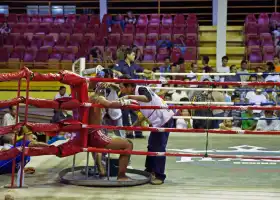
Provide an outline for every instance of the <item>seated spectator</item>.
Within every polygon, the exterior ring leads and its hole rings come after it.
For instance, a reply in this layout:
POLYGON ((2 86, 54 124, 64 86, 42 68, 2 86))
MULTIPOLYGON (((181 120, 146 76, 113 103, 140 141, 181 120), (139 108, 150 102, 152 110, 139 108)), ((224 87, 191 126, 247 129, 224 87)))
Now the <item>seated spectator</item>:
MULTIPOLYGON (((186 68, 184 58, 179 58, 177 63, 175 64, 178 66, 179 72, 184 73, 186 72, 186 68)), ((179 77, 179 79, 183 78, 181 77, 183 76, 179 77)))
MULTIPOLYGON (((175 91, 172 95, 172 101, 174 101, 179 102, 181 98, 187 97, 187 95, 186 91, 179 90, 175 90, 175 91)), ((178 87, 181 87, 181 85, 178 85, 178 87)))
MULTIPOLYGON (((256 126, 256 130, 259 131, 279 131, 280 129, 280 121, 278 120, 269 120, 259 119, 256 126)), ((272 110, 265 110, 264 112, 265 118, 275 118, 274 114, 273 116, 274 111, 272 110)))
POLYGON ((0 34, 1 34, 5 35, 10 33, 11 31, 11 29, 9 25, 5 22, 6 23, 2 23, 4 24, 0 27, 0 34))
POLYGON ((172 101, 172 98, 170 94, 167 93, 165 94, 163 99, 165 100, 163 101, 172 101))
MULTIPOLYGON (((272 33, 274 38, 274 43, 277 48, 279 45, 280 31, 280 25, 277 25, 277 28, 275 30, 274 29, 272 33)), ((278 55, 277 53, 276 55, 278 55)))
MULTIPOLYGON (((255 83, 256 82, 264 82, 265 81, 263 75, 259 75, 257 74, 256 79, 255 83)), ((261 66, 257 66, 255 69, 255 73, 259 73, 263 73, 264 71, 264 70, 261 66)))
POLYGON ((61 98, 69 97, 69 96, 66 92, 66 87, 64 86, 60 86, 59 91, 55 96, 54 98, 55 100, 61 98))
POLYGON ((278 54, 274 56, 273 63, 275 67, 275 72, 279 73, 280 71, 280 66, 279 57, 277 56, 278 54))
POLYGON ((132 11, 128 11, 126 16, 125 17, 125 24, 134 24, 135 25, 137 21, 136 17, 133 15, 132 11))
POLYGON ((257 122, 255 120, 249 119, 247 118, 254 118, 253 111, 251 110, 247 110, 249 109, 246 110, 242 113, 241 114, 242 120, 243 118, 242 123, 242 130, 255 130, 257 122))
POLYGON ((217 67, 217 72, 222 73, 229 73, 230 72, 230 68, 227 66, 229 58, 227 56, 223 56, 222 59, 222 65, 217 67))
MULTIPOLYGON (((234 118, 232 122, 234 127, 241 127, 242 121, 239 119, 236 118, 241 118, 241 110, 230 110, 225 112, 225 116, 229 117, 233 117, 234 118)), ((240 96, 236 94, 232 95, 231 98, 232 102, 234 102, 236 104, 240 103, 240 96)))
POLYGON ((97 47, 95 47, 91 49, 90 52, 90 62, 97 63, 102 63, 103 61, 103 56, 101 50, 97 47))
MULTIPOLYGON (((249 73, 247 69, 248 69, 248 62, 246 60, 242 60, 241 63, 241 69, 237 71, 239 72, 237 73, 249 73)), ((249 78, 249 75, 240 75, 240 78, 242 82, 247 82, 249 78)))
MULTIPOLYGON (((267 103, 267 99, 265 95, 259 90, 258 89, 261 87, 256 87, 257 90, 256 91, 250 91, 247 93, 245 98, 248 103, 252 103, 256 104, 267 103)), ((255 117, 259 117, 261 116, 261 112, 263 111, 259 110, 253 110, 253 112, 255 117)))
MULTIPOLYGON (((235 75, 231 76, 225 76, 224 81, 227 82, 239 82, 241 81, 240 76, 241 75, 235 75)), ((231 65, 230 68, 230 73, 237 73, 237 69, 236 65, 231 65)))
POLYGON ((222 130, 242 130, 240 129, 242 128, 233 126, 232 120, 228 119, 224 120, 223 121, 223 122, 219 124, 219 128, 222 130))
POLYGON ((185 49, 183 48, 186 48, 185 39, 184 35, 180 35, 180 36, 173 40, 173 43, 174 47, 178 47, 182 50, 181 51, 183 50, 183 52, 182 52, 183 54, 185 49))
POLYGON ((140 48, 136 47, 135 50, 135 55, 136 53, 135 59, 135 63, 139 63, 142 62, 143 58, 142 52, 141 52, 140 48))
POLYGON ((125 20, 123 20, 123 18, 121 14, 119 14, 117 15, 112 17, 112 19, 111 19, 108 17, 106 22, 107 24, 109 34, 112 30, 111 28, 113 24, 120 24, 120 25, 122 29, 123 30, 124 30, 125 24, 125 20))
POLYGON ((170 57, 165 57, 164 60, 164 65, 160 66, 160 73, 164 73, 172 71, 171 70, 170 61, 170 57))
MULTIPOLYGON (((264 92, 265 95, 268 101, 269 102, 271 103, 275 103, 276 105, 277 101, 277 93, 272 90, 274 90, 274 86, 272 85, 267 85, 266 88, 266 92, 264 92)), ((268 80, 270 81, 266 81, 269 82, 275 82, 271 80, 268 80)))
MULTIPOLYGON (((265 75, 264 77, 266 82, 269 81, 280 82, 280 76, 278 75, 265 75)), ((275 67, 273 63, 271 62, 267 62, 266 65, 267 71, 265 72, 271 73, 275 73, 275 67)))
POLYGON ((209 73, 213 72, 213 68, 210 66, 209 65, 209 60, 210 60, 208 56, 203 56, 202 60, 203 68, 203 73, 209 73))
MULTIPOLYGON (((198 76, 195 74, 198 73, 198 65, 195 63, 191 63, 191 70, 189 75, 187 75, 187 79, 192 82, 198 81, 198 76)), ((187 93, 189 97, 192 96, 193 96, 194 90, 191 90, 187 92, 187 93)), ((199 86, 197 85, 188 85, 189 88, 196 88, 199 86)))
MULTIPOLYGON (((210 97, 213 102, 225 102, 225 96, 223 92, 221 91, 213 91, 210 93, 210 97)), ((216 110, 212 110, 213 116, 214 117, 224 117, 225 115, 225 114, 224 110, 220 109, 214 109, 216 110)), ((214 128, 219 128, 219 124, 222 123, 222 120, 213 120, 213 124, 214 128)), ((219 88, 221 88, 221 86, 216 86, 219 88)))
POLYGON ((121 60, 124 60, 124 55, 125 49, 126 49, 124 45, 123 45, 118 48, 116 53, 117 57, 117 62, 121 60))
MULTIPOLYGON (((176 122, 176 128, 181 129, 192 128, 192 119, 177 119, 176 122)), ((186 109, 184 109, 181 111, 181 115, 179 116, 190 116, 190 112, 186 109)))

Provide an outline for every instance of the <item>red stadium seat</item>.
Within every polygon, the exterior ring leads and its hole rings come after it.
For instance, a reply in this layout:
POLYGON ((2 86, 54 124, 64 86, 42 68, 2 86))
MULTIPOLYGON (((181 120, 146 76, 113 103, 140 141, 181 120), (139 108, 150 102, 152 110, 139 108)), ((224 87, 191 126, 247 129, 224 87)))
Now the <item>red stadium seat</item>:
POLYGON ((35 62, 44 62, 44 63, 48 61, 49 57, 49 54, 47 50, 45 49, 40 49, 37 53, 35 58, 35 62))
POLYGON ((176 48, 176 47, 172 49, 171 57, 171 61, 174 63, 178 62, 178 60, 181 56, 182 58, 182 53, 180 48, 176 48))
POLYGON ((111 33, 113 34, 109 34, 108 37, 108 46, 119 46, 121 35, 118 33, 111 33))
POLYGON ((49 34, 50 30, 49 24, 45 24, 41 23, 42 24, 39 24, 35 32, 36 33, 40 33, 49 34))
POLYGON ((26 14, 21 14, 19 17, 19 23, 29 23, 30 21, 30 17, 26 14))
POLYGON ((185 18, 183 14, 177 14, 176 16, 175 14, 174 21, 174 25, 184 25, 185 23, 185 18))
POLYGON ((61 34, 62 33, 67 33, 72 34, 72 30, 73 28, 72 24, 68 23, 64 23, 60 25, 61 34))
POLYGON ((87 24, 89 20, 88 15, 80 15, 80 16, 77 22, 79 23, 83 23, 87 24))
POLYGON ((143 58, 142 62, 155 62, 156 58, 155 60, 156 53, 154 49, 152 48, 147 47, 143 49, 143 58))
POLYGON ((248 34, 250 35, 246 35, 246 40, 245 42, 247 46, 259 46, 260 44, 259 36, 256 34, 248 34))
POLYGON ((4 23, 6 20, 5 15, 4 14, 0 14, 0 23, 4 23))
POLYGON ((197 60, 197 48, 195 47, 187 47, 185 52, 184 55, 184 60, 189 61, 193 61, 197 60))
POLYGON ((89 24, 94 24, 95 26, 95 24, 99 25, 100 23, 100 19, 98 15, 92 15, 90 18, 89 24))
POLYGON ((173 23, 172 16, 169 14, 164 14, 162 18, 162 24, 165 25, 172 25, 173 23))
POLYGON ((185 31, 187 35, 187 33, 193 33, 197 34, 198 32, 198 28, 197 24, 188 24, 185 31))
POLYGON ((84 23, 77 23, 74 25, 73 32, 74 33, 85 33, 86 31, 86 24, 84 23))
POLYGON ((160 33, 163 34, 168 33, 166 34, 171 34, 172 32, 172 26, 170 25, 161 25, 160 29, 160 33))
POLYGON ((274 46, 274 43, 272 37, 270 33, 262 33, 260 34, 261 44, 263 46, 274 46))
POLYGON ((23 61, 26 62, 33 62, 36 56, 36 53, 37 51, 33 49, 26 49, 25 53, 24 54, 23 61))
POLYGON ((120 24, 113 24, 111 28, 112 28, 111 33, 115 33, 122 34, 122 32, 123 32, 121 27, 120 24))
POLYGON ((42 22, 45 23, 53 23, 53 17, 50 15, 44 15, 46 16, 42 16, 42 22))
POLYGON ((146 34, 147 32, 147 26, 140 25, 136 25, 136 34, 139 33, 141 33, 146 34))
POLYGON ((156 46, 158 39, 158 34, 154 33, 151 33, 147 35, 146 44, 146 46, 156 46))
POLYGON ((180 34, 184 35, 185 33, 185 28, 186 26, 182 24, 175 24, 173 27, 173 34, 180 34))
POLYGON ((17 14, 12 13, 8 15, 7 20, 8 24, 14 24, 18 22, 17 14))
POLYGON ((149 23, 152 24, 160 24, 160 15, 158 14, 151 14, 150 17, 149 23))
POLYGON ((263 49, 263 61, 266 62, 271 61, 272 63, 275 55, 275 50, 274 46, 264 46, 263 49))
POLYGON ((262 55, 261 49, 258 47, 253 47, 255 48, 251 48, 251 49, 248 55, 249 55, 249 62, 254 63, 262 63, 263 60, 262 55))
POLYGON ((65 20, 64 15, 57 15, 55 18, 54 23, 61 24, 65 22, 65 20))
POLYGON ((24 55, 25 49, 25 47, 15 47, 10 56, 10 58, 17 59, 18 59, 18 61, 22 60, 24 55))
POLYGON ((16 47, 24 47, 25 48, 29 46, 30 44, 30 42, 27 37, 26 37, 22 35, 20 35, 16 43, 16 47))
POLYGON ((140 34, 136 33, 133 44, 137 46, 145 46, 146 42, 146 35, 144 34, 140 34))
POLYGON ((129 33, 134 34, 135 30, 135 26, 132 24, 126 24, 124 29, 124 33, 129 33))
POLYGON ((188 16, 186 22, 188 25, 191 24, 198 24, 198 22, 196 14, 188 14, 188 16))
POLYGON ((165 58, 170 56, 170 51, 166 48, 159 48, 157 55, 157 62, 163 62, 165 58))
POLYGON ((159 34, 159 24, 151 24, 151 22, 148 26, 147 31, 148 35, 150 33, 155 33, 159 34))
POLYGON ((138 18, 137 25, 138 26, 142 26, 146 27, 147 26, 149 21, 148 22, 148 18, 147 15, 143 14, 140 14, 138 18))
POLYGON ((67 16, 66 19, 66 23, 68 23, 72 24, 76 23, 76 15, 75 14, 71 14, 67 16))
POLYGON ((121 38, 120 45, 131 46, 133 43, 133 34, 128 33, 124 33, 121 38))
POLYGON ((7 50, 8 49, 2 48, 0 48, 0 62, 8 62, 9 58, 9 54, 7 50))
POLYGON ((251 23, 247 23, 245 26, 245 33, 248 34, 258 34, 258 26, 256 22, 249 22, 251 23))
POLYGON ((277 23, 275 24, 280 23, 280 13, 278 12, 274 12, 271 14, 270 21, 271 24, 275 23, 277 23))
POLYGON ((197 35, 187 35, 185 41, 187 47, 196 47, 197 45, 197 35))
POLYGON ((246 16, 245 23, 245 24, 252 23, 256 23, 257 21, 257 20, 254 14, 249 14, 246 16))
POLYGON ((38 15, 34 15, 31 17, 31 21, 29 22, 34 23, 40 23, 41 21, 41 17, 38 15))

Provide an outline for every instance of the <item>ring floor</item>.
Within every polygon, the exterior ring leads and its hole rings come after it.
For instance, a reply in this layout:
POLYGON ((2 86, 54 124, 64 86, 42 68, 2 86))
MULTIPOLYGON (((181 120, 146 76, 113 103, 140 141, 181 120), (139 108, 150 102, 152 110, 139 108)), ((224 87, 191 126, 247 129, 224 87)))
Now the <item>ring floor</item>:
MULTIPOLYGON (((104 200, 128 200, 132 199, 137 200, 170 200, 191 199, 198 200, 207 199, 228 200, 240 199, 244 200, 251 199, 255 200, 280 199, 280 162, 270 161, 265 161, 221 159, 214 160, 194 158, 168 157, 166 166, 167 178, 165 184, 157 186, 148 184, 140 186, 125 188, 100 188, 65 185, 58 182, 58 172, 65 168, 71 167, 73 161, 72 156, 65 158, 58 158, 54 156, 42 156, 40 157, 34 157, 28 165, 36 168, 36 173, 33 175, 25 175, 25 183, 29 187, 26 189, 0 189, 0 199, 6 194, 10 194, 14 196, 16 200, 21 199, 32 200, 55 200, 53 199, 66 200, 82 199, 85 200, 95 199, 104 200)), ((276 156, 280 155, 280 151, 279 142, 280 136, 229 135, 209 135, 209 153, 236 155, 234 154, 240 154, 266 156, 276 156)), ((168 151, 173 152, 205 153, 206 138, 206 134, 171 133, 168 144, 168 151)), ((144 169, 145 156, 132 156, 132 167, 136 169, 144 169)), ((136 150, 146 150, 147 143, 147 139, 134 139, 134 145, 136 150)), ((76 162, 77 166, 85 165, 86 161, 86 153, 81 153, 77 155, 76 162)), ((0 183, 3 185, 10 183, 10 175, 0 175, 0 183)), ((148 139, 148 133, 145 134, 148 139)))

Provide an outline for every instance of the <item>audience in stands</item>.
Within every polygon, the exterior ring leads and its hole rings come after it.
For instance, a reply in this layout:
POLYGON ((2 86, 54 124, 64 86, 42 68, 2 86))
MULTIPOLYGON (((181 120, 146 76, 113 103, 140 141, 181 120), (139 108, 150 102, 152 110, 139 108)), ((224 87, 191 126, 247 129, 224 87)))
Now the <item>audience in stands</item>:
MULTIPOLYGON (((280 121, 278 120, 273 120, 265 119, 267 120, 261 119, 259 119, 256 126, 256 130, 261 131, 279 131, 280 129, 280 121)), ((264 117, 267 118, 275 118, 274 113, 274 111, 272 110, 265 110, 264 113, 264 117)))
MULTIPOLYGON (((191 63, 191 71, 189 73, 191 74, 187 75, 188 82, 189 81, 198 81, 198 76, 195 74, 198 73, 198 65, 195 63, 191 63)), ((189 97, 193 95, 194 91, 195 90, 190 90, 189 92, 188 90, 188 95, 189 97)), ((196 88, 199 86, 197 85, 188 85, 189 88, 196 88)))
MULTIPOLYGON (((264 82, 265 80, 263 75, 261 75, 257 74, 255 78, 257 80, 253 80, 250 82, 264 82)), ((264 71, 264 70, 261 66, 257 66, 255 69, 255 72, 258 73, 263 73, 264 71)))
MULTIPOLYGON (((220 91, 213 91, 209 94, 211 95, 210 97, 212 102, 225 102, 225 96, 224 92, 220 91)), ((225 115, 225 114, 224 110, 220 109, 214 109, 216 110, 212 110, 213 116, 214 117, 224 117, 225 115)), ((219 124, 222 123, 223 120, 213 120, 213 127, 215 128, 219 128, 219 124)), ((217 86, 217 88, 222 88, 221 86, 217 86)), ((214 85, 213 87, 215 87, 214 85)))
POLYGON ((125 26, 125 21, 122 16, 123 15, 119 14, 115 16, 114 15, 111 19, 111 17, 107 17, 106 23, 107 23, 108 30, 109 34, 112 30, 112 25, 115 24, 119 24, 121 27, 123 31, 125 26))
POLYGON ((160 66, 159 70, 160 68, 160 73, 166 73, 171 71, 170 61, 170 57, 165 57, 164 60, 164 64, 161 66, 160 66))
MULTIPOLYGON (((225 76, 224 81, 227 82, 240 82, 241 80, 240 75, 236 74, 236 75, 229 76, 225 76)), ((230 68, 230 73, 237 73, 237 69, 236 65, 231 65, 230 68)))
POLYGON ((69 96, 66 92, 66 87, 64 86, 60 86, 58 93, 55 95, 54 99, 64 98, 65 97, 69 97, 69 96))
MULTIPOLYGON (((193 127, 192 120, 193 119, 188 118, 190 119, 180 119, 182 118, 176 120, 176 128, 182 129, 191 128, 193 127)), ((185 109, 184 108, 181 112, 180 116, 191 116, 189 110, 185 109)))
MULTIPOLYGON (((182 98, 187 97, 187 95, 186 91, 183 91, 179 89, 180 90, 175 90, 175 91, 172 95, 172 101, 174 101, 179 102, 182 98)), ((178 85, 178 87, 184 87, 182 85, 178 85)))
POLYGON ((133 15, 132 11, 128 11, 126 17, 125 15, 125 19, 123 20, 125 20, 125 24, 131 24, 135 25, 137 21, 136 17, 133 15))
MULTIPOLYGON (((242 60, 241 62, 241 66, 240 70, 236 71, 239 73, 249 73, 248 68, 248 62, 246 60, 242 60)), ((240 75, 240 78, 242 82, 247 82, 249 78, 249 75, 240 75)))
POLYGON ((229 67, 227 66, 229 58, 227 56, 223 56, 222 59, 222 65, 221 66, 217 66, 217 72, 222 73, 229 73, 230 71, 229 67))
POLYGON ((232 120, 230 119, 226 119, 222 121, 223 122, 219 124, 219 128, 222 130, 241 130, 241 128, 239 127, 235 127, 233 124, 232 120))
MULTIPOLYGON (((278 75, 273 74, 271 75, 266 75, 264 76, 266 83, 267 81, 280 82, 280 76, 278 75)), ((271 62, 267 62, 266 65, 266 69, 268 73, 275 73, 275 67, 273 63, 271 62)))
MULTIPOLYGON (((232 122, 232 126, 234 127, 238 127, 241 128, 242 121, 240 120, 241 116, 241 110, 229 110, 225 111, 225 117, 232 117, 234 118, 232 122)), ((240 103, 240 96, 237 94, 235 94, 231 96, 231 101, 236 104, 240 103)))
POLYGON ((9 25, 5 22, 5 24, 4 22, 0 29, 0 34, 1 34, 5 35, 10 33, 11 31, 11 29, 9 25))
POLYGON ((241 117, 243 118, 242 123, 242 130, 255 130, 257 122, 258 121, 252 120, 254 119, 251 119, 255 117, 253 111, 253 110, 246 109, 245 111, 241 113, 241 117))
POLYGON ((275 72, 279 73, 280 71, 280 65, 279 58, 276 54, 273 59, 273 63, 275 67, 275 72))
POLYGON ((97 47, 95 47, 91 49, 90 52, 90 62, 97 63, 102 63, 103 61, 103 56, 101 50, 97 47))
POLYGON ((208 56, 203 56, 202 61, 203 69, 203 73, 209 73, 213 72, 213 68, 210 66, 209 65, 209 60, 210 60, 208 56))
MULTIPOLYGON (((3 116, 2 125, 2 126, 6 126, 15 125, 16 123, 16 108, 17 110, 16 106, 10 106, 9 108, 9 112, 8 112, 3 116)), ((18 122, 20 122, 20 119, 18 115, 18 122)))

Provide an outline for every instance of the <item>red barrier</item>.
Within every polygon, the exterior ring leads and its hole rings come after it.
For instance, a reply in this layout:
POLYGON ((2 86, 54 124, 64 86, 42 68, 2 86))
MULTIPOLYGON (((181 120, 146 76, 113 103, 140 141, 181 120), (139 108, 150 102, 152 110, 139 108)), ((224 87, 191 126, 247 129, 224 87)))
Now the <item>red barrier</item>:
POLYGON ((35 72, 34 72, 32 77, 31 80, 32 81, 60 81, 62 80, 62 76, 61 74, 57 74, 51 73, 43 74, 35 72))
POLYGON ((0 101, 0 108, 8 107, 11 106, 16 105, 20 103, 23 103, 24 102, 24 98, 15 98, 8 100, 4 100, 0 101))
POLYGON ((57 101, 53 100, 40 99, 36 98, 29 98, 29 99, 28 103, 33 106, 41 108, 47 108, 58 109, 59 107, 59 103, 57 101))
POLYGON ((61 83, 67 84, 73 86, 77 85, 81 85, 81 84, 86 82, 86 79, 85 78, 80 76, 77 74, 76 73, 65 70, 63 71, 62 71, 59 73, 63 76, 62 77, 61 83))
POLYGON ((7 73, 0 73, 0 82, 9 81, 18 80, 26 77, 26 72, 25 70, 21 70, 17 72, 7 73))
POLYGON ((12 149, 1 151, 0 152, 0 160, 9 160, 15 158, 20 152, 20 150, 16 148, 12 148, 12 149))
POLYGON ((15 125, 13 125, 0 127, 0 135, 4 135, 7 134, 15 132, 13 131, 18 131, 23 125, 23 123, 18 123, 15 125))

